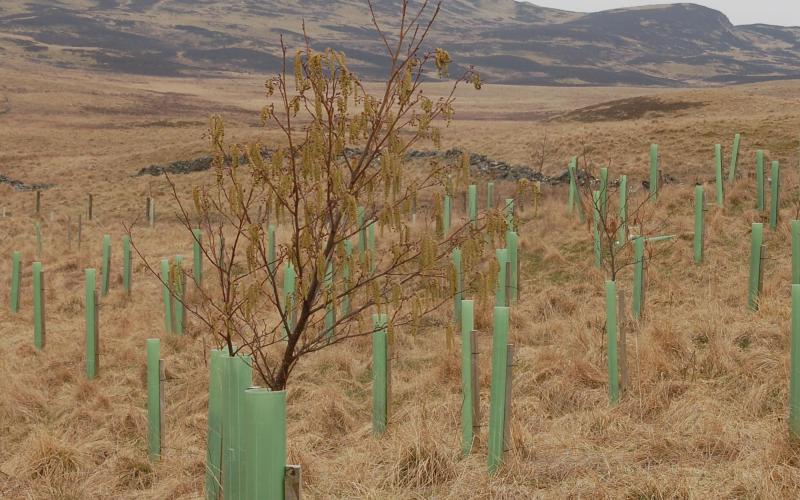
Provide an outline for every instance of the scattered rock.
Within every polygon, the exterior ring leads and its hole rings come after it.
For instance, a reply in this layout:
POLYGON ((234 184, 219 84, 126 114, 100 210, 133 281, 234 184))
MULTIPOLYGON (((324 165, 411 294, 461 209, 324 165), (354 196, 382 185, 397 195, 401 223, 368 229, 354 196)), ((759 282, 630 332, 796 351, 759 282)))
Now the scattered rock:
MULTIPOLYGON (((569 184, 569 174, 567 169, 557 176, 548 176, 525 165, 515 165, 502 161, 490 159, 485 155, 471 154, 470 163, 473 171, 493 178, 512 181, 526 179, 548 185, 569 184)), ((140 169, 136 176, 152 175, 157 176, 166 172, 170 174, 187 174, 207 170, 211 167, 212 159, 209 155, 193 160, 180 160, 164 165, 154 165, 140 169)), ((458 161, 464 152, 457 147, 443 152, 414 150, 406 154, 406 160, 422 160, 435 158, 451 161, 458 161)), ((599 180, 584 170, 578 169, 577 176, 579 185, 596 184, 599 180)), ((348 158, 357 157, 362 151, 356 148, 346 148, 344 154, 348 158)), ((674 184, 680 182, 669 174, 664 174, 661 181, 665 184, 674 184)), ((271 157, 271 150, 265 149, 261 152, 266 160, 271 157)), ((611 186, 618 186, 618 180, 610 181, 611 186)), ((648 180, 644 180, 642 184, 647 189, 648 180)))
POLYGON ((4 175, 0 174, 0 184, 6 184, 11 186, 14 190, 19 191, 30 191, 45 190, 53 187, 54 184, 39 183, 27 185, 21 181, 12 179, 4 175))
POLYGON ((146 176, 144 175, 158 176, 166 172, 169 174, 186 174, 208 170, 212 165, 212 156, 205 156, 200 158, 192 160, 180 160, 172 162, 166 165, 152 165, 148 167, 140 169, 136 176, 146 176))

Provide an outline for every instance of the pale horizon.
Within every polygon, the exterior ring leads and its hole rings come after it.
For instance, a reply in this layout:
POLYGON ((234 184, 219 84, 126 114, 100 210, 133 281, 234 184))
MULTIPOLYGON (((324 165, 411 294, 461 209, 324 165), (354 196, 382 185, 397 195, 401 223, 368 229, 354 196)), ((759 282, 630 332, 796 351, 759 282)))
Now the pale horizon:
POLYGON ((692 2, 674 2, 631 0, 523 0, 540 6, 578 12, 595 12, 619 8, 669 3, 693 3, 705 6, 723 12, 731 21, 735 25, 760 24, 768 24, 793 27, 800 26, 800 2, 792 2, 785 0, 765 0, 758 2, 739 0, 703 0, 692 2))

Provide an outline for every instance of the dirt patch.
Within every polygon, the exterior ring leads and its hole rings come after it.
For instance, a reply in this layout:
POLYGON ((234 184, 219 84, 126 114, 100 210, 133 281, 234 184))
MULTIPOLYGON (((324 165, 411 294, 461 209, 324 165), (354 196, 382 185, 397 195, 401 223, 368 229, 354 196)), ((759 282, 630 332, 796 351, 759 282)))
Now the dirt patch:
POLYGON ((660 115, 674 113, 685 110, 704 107, 708 103, 697 101, 670 101, 655 97, 642 96, 606 102, 582 108, 565 113, 554 118, 555 121, 576 121, 588 123, 606 121, 618 121, 639 119, 649 115, 660 115))
POLYGON ((4 114, 9 112, 11 108, 9 98, 3 95, 0 95, 0 115, 4 114))

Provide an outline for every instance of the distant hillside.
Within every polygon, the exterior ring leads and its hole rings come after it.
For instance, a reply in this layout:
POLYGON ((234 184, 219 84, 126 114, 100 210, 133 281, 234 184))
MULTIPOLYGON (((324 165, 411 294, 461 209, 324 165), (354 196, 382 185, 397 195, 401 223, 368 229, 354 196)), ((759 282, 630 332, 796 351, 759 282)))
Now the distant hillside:
MULTIPOLYGON (((431 37, 431 43, 449 49, 457 63, 476 65, 489 82, 556 85, 660 85, 671 86, 747 82, 800 77, 800 29, 763 25, 733 26, 723 13, 693 4, 661 5, 583 14, 567 12, 509 0, 444 0, 443 9, 431 37)), ((64 0, 38 3, 19 0, 5 0, 0 3, 0 57, 34 59, 62 66, 91 68, 124 73, 179 76, 211 73, 216 71, 275 72, 280 66, 278 39, 281 34, 291 49, 301 43, 303 19, 314 46, 345 50, 353 68, 368 78, 382 76, 386 63, 364 0, 241 0, 234 2, 199 0, 64 0)), ((398 1, 375 0, 376 11, 386 23, 396 19, 398 1)))

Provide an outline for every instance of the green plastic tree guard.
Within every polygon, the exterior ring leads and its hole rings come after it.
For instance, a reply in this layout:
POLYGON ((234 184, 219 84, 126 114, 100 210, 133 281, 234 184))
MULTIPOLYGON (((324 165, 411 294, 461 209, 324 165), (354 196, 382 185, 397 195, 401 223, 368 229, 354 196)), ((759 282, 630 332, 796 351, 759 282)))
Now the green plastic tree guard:
POLYGON ((756 207, 758 211, 762 212, 766 209, 765 200, 765 184, 764 180, 765 168, 765 159, 763 150, 758 150, 756 153, 756 207))
POLYGON ((448 196, 453 197, 455 192, 455 188, 453 180, 453 176, 451 174, 447 174, 447 177, 445 189, 445 194, 448 196))
POLYGON ((37 258, 41 259, 43 251, 42 239, 41 230, 41 225, 38 221, 34 225, 35 230, 36 246, 36 252, 37 258))
POLYGON ((617 343, 618 334, 617 299, 616 282, 609 280, 605 282, 606 296, 606 309, 607 323, 606 321, 607 335, 609 392, 610 403, 615 404, 619 402, 618 348, 617 343))
POLYGON ((569 180, 568 203, 568 212, 572 212, 576 204, 577 200, 577 181, 576 177, 577 163, 577 157, 572 157, 569 164, 568 168, 569 180))
POLYGON ((374 273, 377 267, 378 255, 376 250, 375 227, 376 223, 374 221, 368 225, 367 230, 368 246, 370 257, 370 273, 374 273))
POLYGON ((507 249, 496 249, 496 256, 499 267, 497 280, 496 297, 496 306, 499 307, 508 305, 507 298, 507 263, 509 262, 507 249))
POLYGON ((148 445, 150 459, 154 461, 160 459, 161 453, 161 424, 160 389, 160 339, 147 339, 146 343, 147 351, 147 399, 148 421, 148 445))
POLYGON ((352 254, 352 243, 349 239, 344 241, 345 259, 344 259, 342 272, 344 288, 344 295, 342 301, 342 313, 344 317, 349 316, 351 309, 350 296, 349 292, 351 285, 350 266, 350 262, 352 254))
POLYGON ((250 356, 236 356, 224 358, 225 363, 224 376, 223 417, 223 481, 222 488, 225 500, 249 500, 244 495, 245 482, 244 471, 245 466, 242 450, 245 440, 250 438, 243 433, 244 419, 244 399, 245 391, 252 386, 252 360, 250 356))
POLYGON ((639 236, 634 241, 634 279, 632 305, 632 316, 637 320, 641 318, 644 291, 643 287, 644 277, 644 263, 645 237, 639 236))
POLYGON ((772 161, 771 178, 771 188, 770 211, 770 226, 771 230, 776 230, 779 216, 779 204, 780 182, 780 166, 778 161, 772 161))
POLYGON ((172 294, 170 288, 171 284, 170 275, 170 264, 168 259, 162 259, 160 268, 162 285, 162 300, 164 308, 165 320, 165 331, 170 334, 173 330, 172 307, 172 294))
POLYGON ((445 237, 449 234, 451 223, 451 206, 452 204, 450 195, 445 195, 444 200, 443 211, 443 215, 442 236, 445 237))
POLYGON ((619 210, 620 224, 618 229, 617 242, 620 245, 624 245, 627 239, 628 202, 627 200, 628 190, 628 180, 627 175, 622 175, 620 178, 619 191, 620 189, 620 206, 619 210))
POLYGON ((506 198, 505 201, 505 213, 507 228, 507 230, 514 230, 514 198, 506 198))
POLYGON ((124 235, 122 241, 123 239, 123 289, 127 295, 131 295, 132 285, 132 264, 131 243, 129 235, 124 235))
POLYGON ((40 215, 41 201, 41 192, 37 190, 36 192, 35 190, 35 215, 40 215))
POLYGON ((599 191, 593 191, 592 194, 593 205, 592 203, 593 220, 593 224, 592 228, 594 245, 593 244, 594 264, 597 269, 602 268, 602 249, 600 229, 600 195, 599 191))
POLYGON ((800 439, 800 285, 793 283, 791 293, 791 336, 790 359, 789 407, 789 423, 790 437, 794 440, 800 439))
POLYGON ((464 455, 470 454, 474 440, 473 429, 475 423, 473 419, 473 408, 474 400, 477 396, 473 390, 472 355, 475 346, 472 345, 472 332, 474 328, 474 302, 470 300, 463 300, 461 308, 461 337, 462 357, 461 361, 462 385, 462 405, 461 412, 462 434, 462 451, 464 455))
POLYGON ((358 242, 358 248, 361 261, 363 264, 366 252, 367 245, 365 209, 362 205, 357 208, 357 224, 359 237, 358 242))
POLYGON ((324 284, 326 296, 326 311, 324 321, 325 336, 328 342, 332 341, 335 335, 335 323, 336 319, 335 304, 335 298, 333 294, 333 288, 334 274, 332 262, 329 262, 327 266, 326 273, 324 277, 324 284))
POLYGON ((736 171, 738 164, 738 160, 741 138, 741 134, 737 133, 734 138, 730 167, 729 172, 729 182, 733 182, 736 177, 736 171))
POLYGON ((183 270, 183 256, 176 256, 174 259, 174 267, 172 288, 173 294, 172 298, 173 310, 173 317, 174 325, 173 332, 179 335, 184 335, 185 311, 185 278, 183 270))
POLYGON ((752 223, 751 240, 750 273, 749 277, 748 298, 748 307, 754 311, 758 309, 758 304, 759 294, 761 287, 761 250, 763 242, 763 223, 752 223))
POLYGON ((388 314, 373 314, 374 331, 373 336, 373 405, 372 426, 374 434, 381 434, 385 432, 388 420, 388 389, 389 385, 388 378, 388 340, 387 336, 388 314))
POLYGON ((244 499, 284 499, 284 477, 286 465, 287 447, 286 412, 286 391, 274 391, 264 388, 249 388, 244 393, 244 435, 248 438, 243 441, 243 456, 245 483, 244 499))
POLYGON ((509 281, 509 285, 510 297, 508 297, 509 303, 513 303, 518 300, 519 292, 519 238, 517 233, 513 231, 506 231, 506 247, 508 251, 509 271, 507 278, 509 281))
POLYGON ((220 496, 223 437, 222 432, 224 381, 225 358, 229 357, 227 350, 211 350, 210 356, 209 375, 208 422, 206 469, 206 500, 219 500, 220 496))
POLYGON ((504 436, 506 401, 507 392, 506 387, 507 383, 507 348, 509 332, 509 307, 494 307, 494 323, 492 343, 492 369, 490 399, 489 431, 488 436, 488 465, 490 473, 495 473, 502 463, 504 448, 504 436))
POLYGON ((722 161, 722 148, 720 144, 715 144, 715 171, 716 191, 717 205, 721 207, 724 205, 724 188, 723 184, 722 161))
POLYGON ((573 204, 576 206, 580 224, 585 224, 585 215, 584 208, 578 187, 577 158, 573 157, 568 171, 570 175, 570 212, 571 212, 573 204))
POLYGON ((599 191, 600 195, 599 199, 600 205, 600 214, 603 220, 606 220, 607 215, 608 195, 608 168, 604 167, 600 169, 600 187, 599 191))
POLYGON ((473 228, 477 228, 477 186, 473 184, 468 186, 468 210, 470 222, 473 228))
POLYGON ((460 325, 461 317, 462 303, 464 294, 463 291, 462 253, 460 248, 457 247, 452 250, 451 256, 452 264, 454 270, 455 282, 454 309, 454 321, 456 325, 460 325))
POLYGON ((46 335, 45 328, 45 311, 44 282, 44 274, 41 262, 34 262, 32 266, 33 274, 34 314, 34 344, 37 350, 41 350, 44 348, 46 335))
POLYGON ((660 242, 673 240, 678 236, 676 235, 660 235, 662 236, 657 236, 647 237, 646 240, 648 242, 660 242))
POLYGON ((488 182, 487 185, 487 209, 490 210, 494 209, 494 182, 488 182))
POLYGON ((703 257, 703 246, 704 224, 704 190, 702 185, 695 186, 695 213, 694 236, 694 262, 698 264, 702 263, 703 257))
POLYGON ((271 276, 275 276, 276 264, 276 247, 275 226, 271 224, 268 227, 268 253, 267 257, 268 261, 268 270, 271 276))
POLYGON ((99 321, 97 301, 96 280, 96 269, 85 269, 85 302, 86 306, 85 310, 86 330, 86 372, 88 380, 96 377, 99 366, 99 321))
POLYGON ((203 271, 202 248, 202 233, 200 228, 196 228, 192 230, 193 238, 193 278, 197 287, 202 287, 203 271))
POLYGON ((791 223, 791 244, 792 254, 791 258, 792 280, 792 284, 800 284, 800 220, 793 220, 791 223))
POLYGON ((651 198, 652 196, 653 201, 657 201, 659 185, 659 153, 657 144, 651 144, 650 151, 650 184, 649 188, 651 198))
POLYGON ((16 314, 19 309, 20 288, 21 274, 21 253, 18 251, 14 251, 12 255, 11 287, 10 298, 10 308, 12 313, 16 314))
POLYGON ((101 271, 102 275, 101 290, 101 295, 104 296, 108 295, 110 280, 110 270, 111 248, 111 242, 110 235, 104 235, 102 246, 102 266, 101 271))
POLYGON ((287 338, 294 328, 293 320, 294 308, 294 300, 296 276, 295 270, 291 262, 288 262, 284 271, 283 281, 284 309, 286 317, 286 324, 284 328, 284 339, 287 338))

